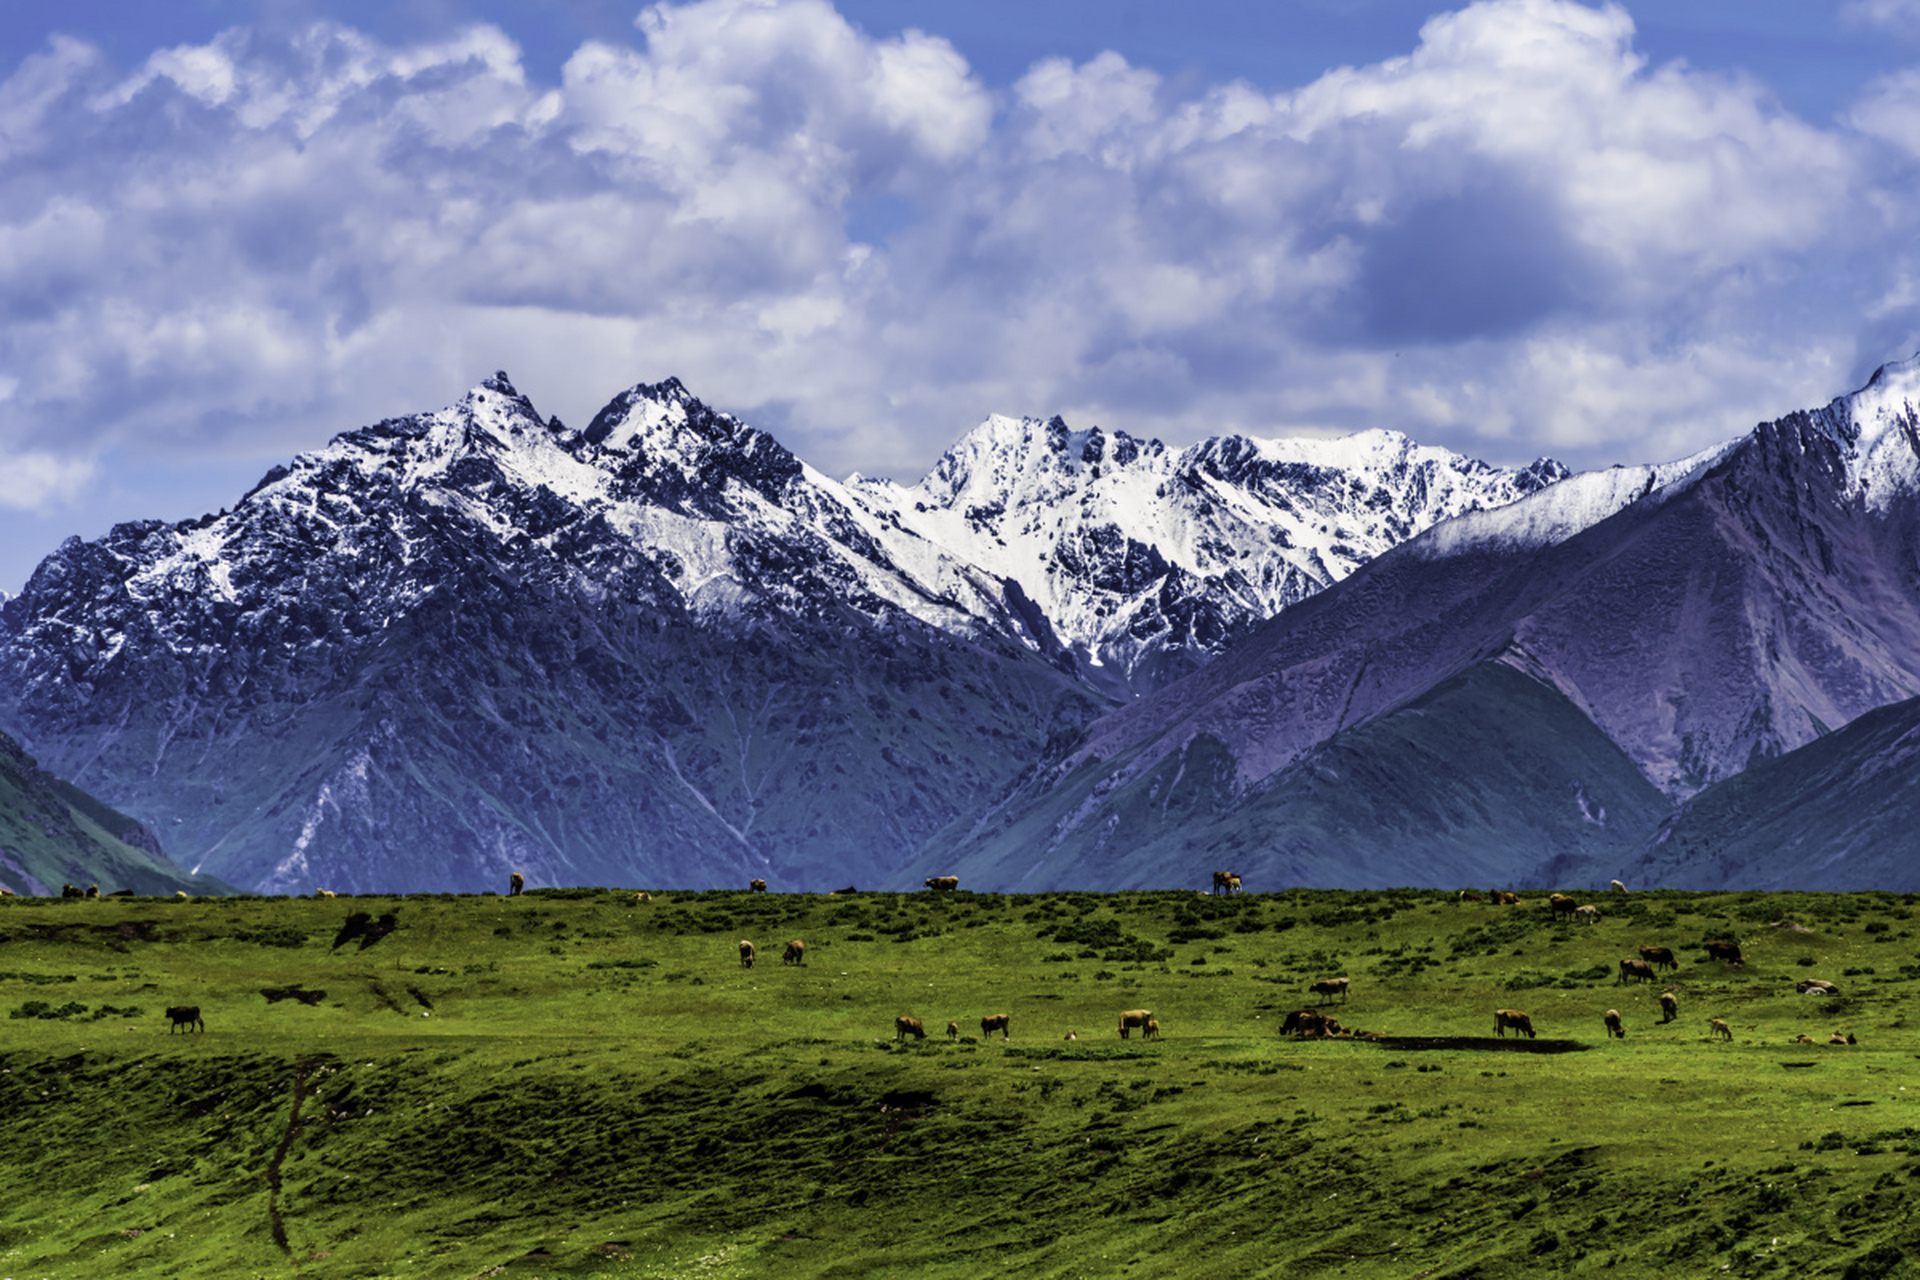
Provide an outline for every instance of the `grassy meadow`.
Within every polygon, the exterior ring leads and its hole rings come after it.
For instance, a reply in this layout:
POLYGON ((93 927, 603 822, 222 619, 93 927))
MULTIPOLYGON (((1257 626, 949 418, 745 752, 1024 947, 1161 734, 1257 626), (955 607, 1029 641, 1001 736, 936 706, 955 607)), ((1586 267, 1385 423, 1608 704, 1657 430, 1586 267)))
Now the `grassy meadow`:
POLYGON ((0 1115, 0 1277, 241 1277, 1145 1277, 1896 1276, 1920 1273, 1920 1037, 1907 1018, 1920 978, 1913 895, 1635 893, 1598 898, 1598 925, 1554 921, 1543 893, 1502 908, 1431 891, 827 896, 578 889, 493 897, 0 899, 0 1115), (1278 1031, 1317 978, 1350 977, 1341 1023, 1388 1039, 1294 1041, 1278 1031), (1618 961, 1647 943, 1671 946, 1681 966, 1652 985, 1618 985, 1618 961), (1497 1007, 1529 1012, 1540 1039, 1494 1038, 1497 1007), (1164 1038, 1120 1040, 1118 1014, 1153 1009, 1164 1038), (165 1007, 199 1005, 206 1031, 172 1034, 165 1007), (1744 967, 1707 960, 1702 943, 1739 940, 1744 967), (982 1015, 1011 1014, 1011 1040, 981 1037, 982 1015), (894 1042, 898 1014, 922 1018, 928 1038, 894 1042), (1795 994, 1805 977, 1837 983, 1833 999, 1795 994), (1656 996, 1671 985, 1680 1017, 1663 1026, 1656 996), (1605 1038, 1606 1009, 1623 1013, 1627 1039, 1605 1038), (780 962, 792 938, 806 940, 804 964, 780 962), (1709 1039, 1707 1018, 1727 1020, 1735 1040, 1709 1039), (758 944, 756 967, 740 966, 740 939, 758 944))

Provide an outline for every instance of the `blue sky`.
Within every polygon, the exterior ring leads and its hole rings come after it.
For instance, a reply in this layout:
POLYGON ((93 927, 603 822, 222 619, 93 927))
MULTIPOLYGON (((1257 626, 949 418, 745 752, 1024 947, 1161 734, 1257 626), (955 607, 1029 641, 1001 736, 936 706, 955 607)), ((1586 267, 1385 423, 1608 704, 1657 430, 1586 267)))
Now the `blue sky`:
POLYGON ((822 469, 915 476, 987 412, 1053 414, 1180 443, 1219 433, 1338 432, 1379 425, 1500 462, 1551 454, 1580 467, 1671 458, 1854 387, 1880 362, 1920 350, 1920 0, 1586 6, 1566 0, 1494 0, 1448 9, 1397 0, 1267 0, 1263 3, 731 0, 665 5, 498 0, 10 1, 0 22, 0 590, 14 590, 60 539, 135 518, 179 519, 231 504, 271 464, 365 421, 444 405, 500 367, 546 412, 581 422, 624 386, 677 374, 700 396, 769 430, 822 469))

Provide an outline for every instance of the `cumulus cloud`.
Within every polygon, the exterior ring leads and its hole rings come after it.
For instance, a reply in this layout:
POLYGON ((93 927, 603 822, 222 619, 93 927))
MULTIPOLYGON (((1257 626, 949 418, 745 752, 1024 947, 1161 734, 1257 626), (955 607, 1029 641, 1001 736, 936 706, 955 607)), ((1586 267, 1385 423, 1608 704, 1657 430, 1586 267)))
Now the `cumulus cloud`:
POLYGON ((869 38, 822 0, 700 0, 645 9, 630 44, 584 43, 551 85, 533 81, 508 35, 488 25, 402 48, 327 22, 282 35, 246 27, 118 69, 83 43, 58 39, 0 82, 0 360, 16 382, 0 402, 0 459, 26 459, 0 505, 46 505, 133 447, 276 457, 363 421, 442 403, 502 365, 545 407, 577 419, 624 385, 673 373, 832 470, 913 471, 987 411, 1061 413, 1180 441, 1219 431, 1388 427, 1503 459, 1556 451, 1577 463, 1670 457, 1827 395, 1920 332, 1908 253, 1920 94, 1910 74, 1868 86, 1845 123, 1820 128, 1784 112, 1761 83, 1642 58, 1627 10, 1552 0, 1488 0, 1430 20, 1407 55, 1271 94, 1241 83, 1178 87, 1114 54, 1042 62, 996 94, 937 33, 869 38))

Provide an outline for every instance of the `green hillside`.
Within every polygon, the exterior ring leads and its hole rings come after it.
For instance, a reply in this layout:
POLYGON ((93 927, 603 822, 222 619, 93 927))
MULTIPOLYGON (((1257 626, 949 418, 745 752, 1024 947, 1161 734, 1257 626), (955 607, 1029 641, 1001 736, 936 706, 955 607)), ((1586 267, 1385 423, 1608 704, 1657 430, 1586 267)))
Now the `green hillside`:
POLYGON ((1920 1241, 1913 1191, 1920 1168, 1920 1035, 1907 1018, 1920 978, 1913 896, 1638 893, 1605 897, 1597 925, 1557 922, 1542 896, 1498 908, 1431 891, 982 895, 808 895, 555 890, 516 897, 6 899, 0 912, 0 1097, 10 1157, 0 1164, 0 1272, 13 1277, 974 1277, 984 1272, 1029 1277, 1907 1275, 1920 1241), (1294 1040, 1278 1030, 1318 978, 1352 979, 1332 1014, 1383 1039, 1294 1040), (1680 967, 1655 985, 1618 985, 1618 961, 1648 943, 1673 947, 1680 967), (1540 1038, 1493 1037, 1494 1009, 1527 1010, 1540 1038), (1120 1039, 1119 1012, 1152 1009, 1165 1037, 1120 1039), (172 1034, 165 1008, 198 1005, 206 1030, 172 1034), (1706 959, 1703 942, 1739 940, 1743 967, 1706 959), (1011 1040, 981 1037, 982 1015, 1011 1014, 1011 1040), (922 1018, 928 1039, 893 1042, 900 1014, 922 1018), (1808 976, 1836 982, 1838 997, 1796 995, 1808 976), (1657 991, 1677 990, 1681 1016, 1661 1024, 1657 991), (1628 1038, 1606 1040, 1601 1014, 1622 1012, 1628 1038), (804 964, 781 964, 784 943, 805 939, 804 964), (1708 1017, 1727 1020, 1734 1040, 1709 1039, 1708 1017), (758 944, 757 965, 740 966, 739 940, 758 944))
POLYGON ((169 894, 179 891, 201 894, 231 892, 231 888, 213 877, 196 876, 166 858, 153 834, 132 818, 43 769, 9 736, 0 732, 0 886, 18 894, 60 894, 63 885, 96 886, 104 893, 126 888, 140 894, 169 894))

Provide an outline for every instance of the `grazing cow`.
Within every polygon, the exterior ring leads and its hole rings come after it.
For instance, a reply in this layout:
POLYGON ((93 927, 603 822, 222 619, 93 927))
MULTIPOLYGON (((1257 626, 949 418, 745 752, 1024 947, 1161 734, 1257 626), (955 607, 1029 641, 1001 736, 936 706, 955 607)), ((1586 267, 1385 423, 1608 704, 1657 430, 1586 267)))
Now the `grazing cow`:
POLYGON ((651 899, 650 893, 645 891, 638 891, 635 896, 635 904, 650 903, 651 899))
POLYGON ((1506 891, 1494 891, 1491 895, 1491 902, 1496 905, 1517 905, 1520 901, 1517 894, 1506 891))
POLYGON ((1641 946, 1639 950, 1640 956, 1656 969, 1678 969, 1677 961, 1671 949, 1663 946, 1641 946))
POLYGON ((1481 895, 1469 890, 1462 890, 1459 895, 1459 901, 1463 903, 1480 903, 1484 900, 1481 895))
POLYGON ((1662 992, 1658 998, 1663 1012, 1662 1023, 1667 1023, 1677 1019, 1677 997, 1672 991, 1662 992))
POLYGON ((190 896, 184 891, 176 891, 175 898, 181 900, 187 900, 190 896))
POLYGON ((1537 1038, 1529 1017, 1523 1012, 1511 1009, 1496 1009, 1496 1034, 1504 1039, 1504 1030, 1510 1027, 1516 1030, 1516 1034, 1523 1033, 1530 1039, 1537 1038))
POLYGON ((1578 908, 1578 903, 1573 897, 1558 893, 1552 893, 1549 899, 1550 911, 1556 918, 1562 915, 1571 917, 1578 908))
POLYGON ((165 1009, 165 1014, 170 1020, 169 1035, 184 1028, 189 1031, 198 1030, 204 1032, 205 1028, 199 1007, 195 1006, 172 1006, 165 1009))
POLYGON ((1634 958, 1627 958, 1620 961, 1620 974, 1616 985, 1625 985, 1631 978, 1650 983, 1655 977, 1653 966, 1644 959, 1634 958))
POLYGON ((519 896, 524 892, 525 880, 521 873, 515 872, 510 874, 509 896, 519 896))
POLYGON ((1836 996, 1840 994, 1839 990, 1831 981, 1812 979, 1796 983, 1797 992, 1804 995, 1829 996, 1836 996))
POLYGON ((805 945, 803 940, 791 940, 786 946, 782 958, 782 964, 799 965, 803 963, 805 945))
POLYGON ((1144 1029, 1145 1025, 1154 1017, 1152 1010, 1126 1010, 1120 1015, 1119 1026, 1119 1033, 1122 1039, 1129 1039, 1132 1030, 1138 1028, 1144 1029))
POLYGON ((97 884, 92 884, 86 890, 84 896, 89 899, 96 899, 100 897, 100 891, 97 884))
POLYGON ((927 878, 924 882, 925 887, 930 890, 939 891, 956 891, 959 883, 958 877, 953 876, 927 878))
POLYGON ((1003 1040, 1010 1040, 1010 1014, 1001 1013, 982 1017, 980 1024, 983 1038, 990 1038, 991 1033, 997 1030, 1002 1034, 1003 1040))
POLYGON ((1615 893, 1625 894, 1627 891, 1623 883, 1617 879, 1613 879, 1610 884, 1611 891, 1615 893))
POLYGON ((904 1041, 907 1035, 911 1034, 918 1039, 925 1039, 925 1033, 923 1025, 920 1019, 907 1016, 898 1016, 896 1020, 896 1042, 904 1041))
POLYGON ((1851 1033, 1843 1034, 1837 1031, 1831 1033, 1828 1043, 1832 1045, 1852 1045, 1857 1043, 1855 1036, 1851 1033))
POLYGON ((1734 965, 1744 964, 1740 945, 1732 941, 1709 941, 1704 944, 1709 959, 1719 960, 1734 965))
POLYGON ((1603 1021, 1609 1038, 1625 1038, 1621 1016, 1617 1009, 1608 1009, 1603 1016, 1603 1021))
POLYGON ((1063 1039, 1067 1041, 1073 1041, 1077 1040, 1076 1032, 1070 1031, 1064 1034, 1063 1039))
POLYGON ((754 879, 750 881, 749 891, 762 893, 767 892, 767 882, 763 879, 754 879))
POLYGON ((1291 1034, 1300 1039, 1320 1039, 1341 1034, 1341 1028, 1336 1018, 1313 1010, 1301 1010, 1289 1015, 1283 1023, 1281 1034, 1291 1034))
POLYGON ((1157 1020, 1149 1018, 1144 1028, 1143 1037, 1147 1039, 1158 1039, 1161 1035, 1160 1025, 1157 1020))
POLYGON ((1325 1002, 1329 1002, 1336 993, 1344 1003, 1347 998, 1350 979, 1343 977, 1315 982, 1308 989, 1308 993, 1323 996, 1325 1002))
POLYGON ((957 1041, 960 1034, 960 1030, 957 1022, 950 1021, 947 1028, 947 1031, 950 1041, 957 1041))
POLYGON ((1707 1020, 1710 1030, 1710 1037, 1719 1037, 1726 1038, 1731 1042, 1733 1038, 1731 1029, 1728 1023, 1721 1019, 1713 1018, 1707 1020))
POLYGON ((1592 904, 1579 906, 1574 913, 1575 918, 1584 924, 1597 924, 1602 914, 1592 904))
POLYGON ((754 943, 748 940, 740 940, 739 945, 740 962, 743 968, 753 969, 755 963, 756 949, 754 943))
POLYGON ((1813 1045, 1817 1043, 1813 1038, 1804 1034, 1798 1035, 1793 1043, 1804 1045, 1813 1045))
POLYGON ((315 893, 315 898, 326 899, 332 899, 337 896, 334 892, 325 888, 316 888, 315 893))

